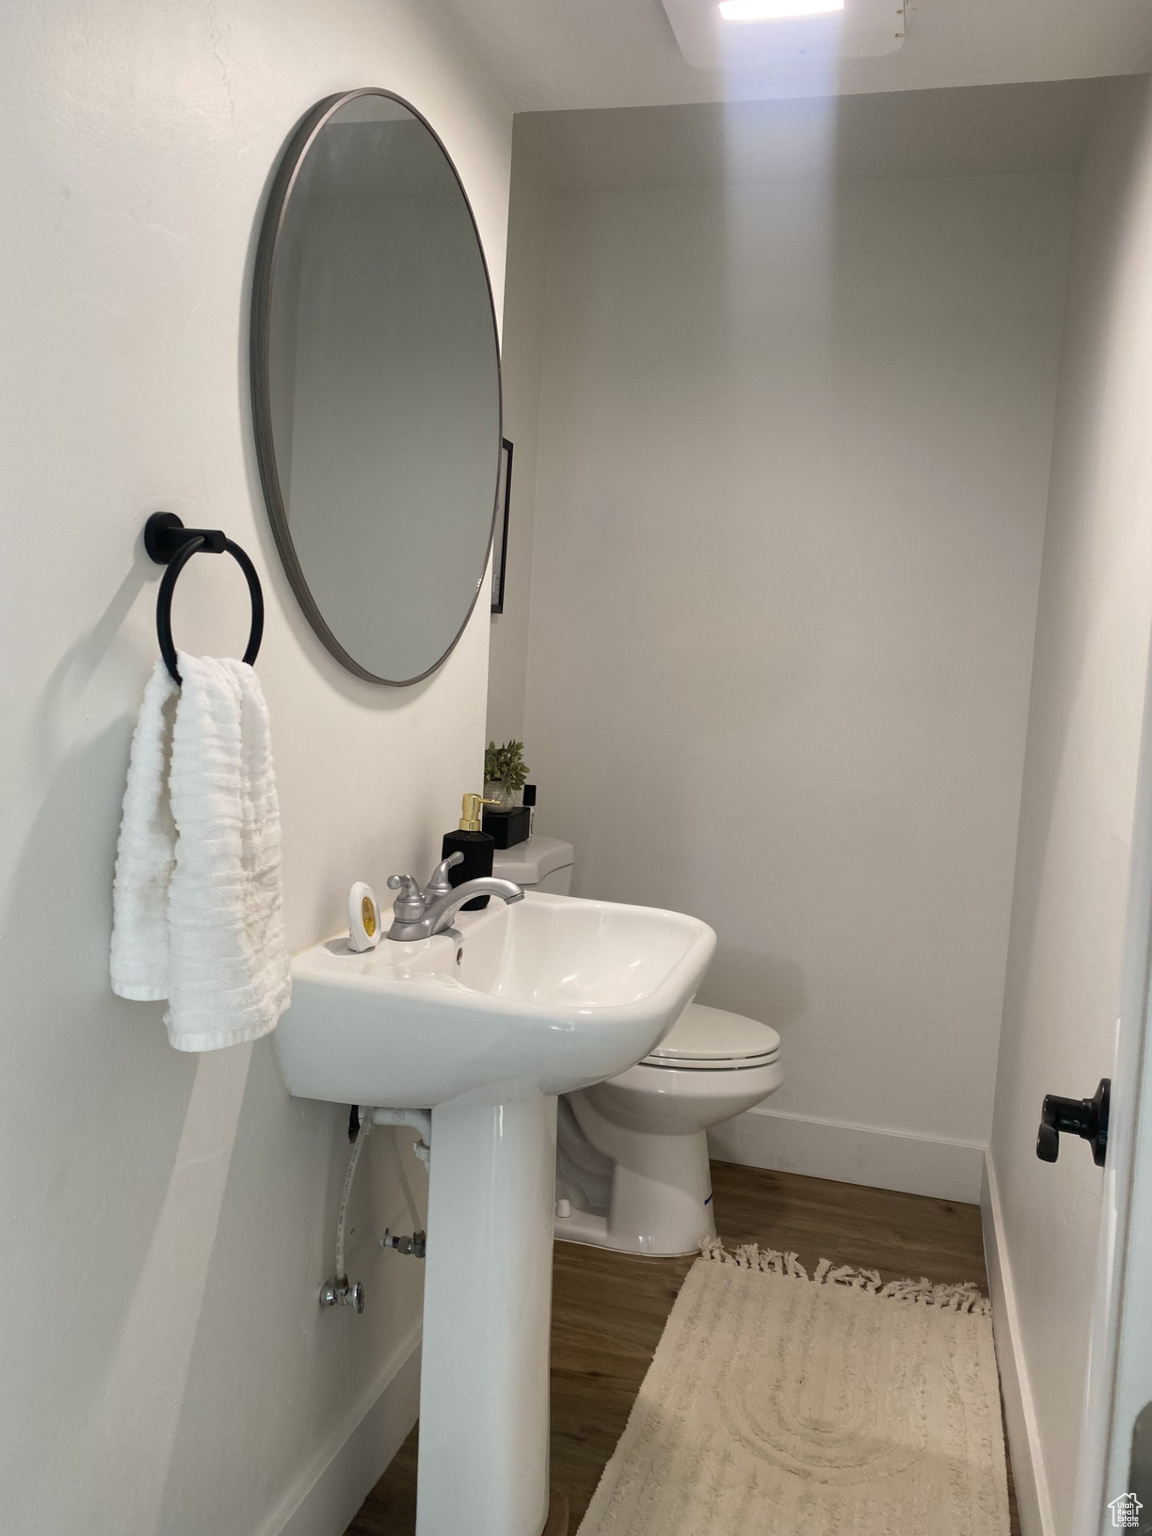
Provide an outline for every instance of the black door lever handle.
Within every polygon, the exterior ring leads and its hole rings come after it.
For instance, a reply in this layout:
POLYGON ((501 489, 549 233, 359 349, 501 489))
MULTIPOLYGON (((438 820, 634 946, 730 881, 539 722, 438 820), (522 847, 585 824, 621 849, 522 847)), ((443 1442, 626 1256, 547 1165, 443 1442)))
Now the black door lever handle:
POLYGON ((1061 1132, 1073 1134, 1091 1143, 1095 1165, 1103 1167, 1106 1157, 1109 1111, 1110 1080, 1102 1078, 1093 1098, 1077 1100, 1048 1094, 1043 1101, 1042 1114, 1036 1145, 1037 1156, 1048 1163, 1058 1159, 1061 1132))

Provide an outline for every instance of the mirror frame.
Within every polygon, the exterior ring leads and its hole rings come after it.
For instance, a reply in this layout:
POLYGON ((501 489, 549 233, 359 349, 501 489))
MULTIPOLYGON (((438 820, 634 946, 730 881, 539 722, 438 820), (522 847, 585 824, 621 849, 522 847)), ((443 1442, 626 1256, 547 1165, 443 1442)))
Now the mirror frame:
POLYGON ((422 681, 443 665, 458 643, 473 614, 491 558, 493 534, 499 499, 503 430, 502 365, 500 339, 489 266, 472 205, 459 172, 443 141, 422 113, 400 95, 374 86, 329 95, 312 106, 293 130, 277 166, 264 211, 255 258, 251 296, 249 367, 251 404, 257 460, 265 502, 278 552, 291 586, 309 624, 331 654, 348 670, 365 681, 402 688, 422 681), (453 638, 439 658, 422 673, 405 679, 386 678, 370 671, 346 650, 328 625, 313 596, 294 546, 276 462, 271 410, 270 329, 273 282, 286 209, 304 161, 320 132, 343 106, 363 96, 378 96, 399 105, 420 122, 438 146, 459 188, 475 236, 486 285, 496 361, 498 428, 493 449, 493 492, 487 556, 467 610, 453 638))

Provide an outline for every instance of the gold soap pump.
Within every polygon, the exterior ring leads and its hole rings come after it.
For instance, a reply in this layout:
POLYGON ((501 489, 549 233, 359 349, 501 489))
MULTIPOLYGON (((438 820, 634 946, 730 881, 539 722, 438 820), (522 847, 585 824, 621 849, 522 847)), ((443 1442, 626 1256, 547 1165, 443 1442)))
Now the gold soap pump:
POLYGON ((482 817, 481 806, 486 805, 500 805, 500 800, 485 798, 477 793, 466 793, 462 800, 462 812, 458 830, 462 831, 477 832, 482 831, 482 817))
MULTIPOLYGON (((442 860, 457 852, 463 853, 463 861, 449 871, 449 884, 454 888, 470 880, 492 875, 496 840, 482 829, 482 806, 500 804, 477 793, 468 793, 463 796, 461 816, 457 830, 445 834, 442 844, 442 860)), ((479 910, 486 907, 490 898, 485 894, 465 904, 463 911, 479 910)))

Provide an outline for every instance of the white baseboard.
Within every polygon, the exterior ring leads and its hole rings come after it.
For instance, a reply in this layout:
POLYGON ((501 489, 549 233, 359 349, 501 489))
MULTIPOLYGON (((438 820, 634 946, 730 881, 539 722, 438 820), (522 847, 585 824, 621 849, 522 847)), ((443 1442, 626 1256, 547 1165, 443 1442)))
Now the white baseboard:
POLYGON ((981 1197, 985 1147, 972 1143, 922 1137, 906 1133, 780 1113, 761 1105, 709 1131, 710 1156, 755 1167, 975 1204, 981 1197))
POLYGON ((1018 1305, 1004 1238, 1003 1218, 991 1152, 987 1153, 982 1198, 984 1242, 993 1312, 993 1323, 1005 1416, 1022 1536, 1055 1536, 1055 1528, 1033 1397, 1021 1343, 1018 1305))
POLYGON ((349 1414, 261 1527, 259 1536, 341 1536, 369 1492, 405 1440, 418 1416, 420 1369, 420 1333, 418 1327, 396 1351, 372 1387, 349 1414))

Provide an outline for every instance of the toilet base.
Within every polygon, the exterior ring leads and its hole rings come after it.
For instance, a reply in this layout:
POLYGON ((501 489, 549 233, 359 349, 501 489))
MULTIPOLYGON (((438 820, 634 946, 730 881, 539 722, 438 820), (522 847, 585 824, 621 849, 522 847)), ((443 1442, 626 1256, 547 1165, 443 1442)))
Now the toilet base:
POLYGON ((584 1131, 596 1131, 601 1146, 610 1145, 613 1161, 607 1212, 585 1211, 573 1205, 570 1215, 555 1219, 555 1236, 560 1239, 637 1254, 668 1257, 696 1252, 702 1239, 716 1236, 706 1132, 665 1135, 633 1131, 605 1122, 583 1092, 569 1096, 575 1116, 584 1131))
POLYGON ((697 1254, 703 1236, 715 1236, 714 1221, 710 1231, 701 1230, 701 1237, 686 1247, 666 1247, 645 1246, 609 1235, 607 1218, 574 1209, 568 1218, 556 1217, 554 1229, 556 1240, 587 1246, 593 1246, 640 1255, 665 1258, 697 1254))

